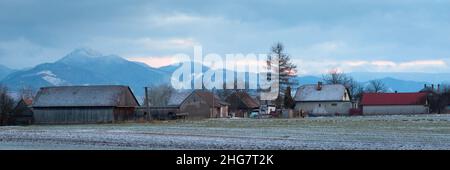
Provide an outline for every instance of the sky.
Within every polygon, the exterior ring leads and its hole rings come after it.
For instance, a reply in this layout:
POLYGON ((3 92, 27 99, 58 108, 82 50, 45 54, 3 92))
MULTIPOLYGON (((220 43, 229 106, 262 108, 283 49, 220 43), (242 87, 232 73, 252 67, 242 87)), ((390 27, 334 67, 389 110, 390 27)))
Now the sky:
POLYGON ((277 42, 283 43, 287 52, 298 67, 298 74, 319 74, 332 70, 347 72, 429 72, 446 73, 450 72, 450 1, 442 0, 338 0, 334 1, 302 0, 250 0, 246 1, 234 0, 221 1, 215 0, 164 0, 158 1, 130 0, 84 0, 70 1, 48 0, 0 0, 0 64, 12 68, 19 69, 31 67, 42 63, 55 61, 77 48, 90 48, 105 54, 116 54, 129 60, 144 62, 154 67, 158 67, 170 64, 177 60, 175 55, 179 53, 193 54, 193 46, 202 46, 204 54, 215 53, 224 56, 229 53, 268 53, 271 46, 277 42))

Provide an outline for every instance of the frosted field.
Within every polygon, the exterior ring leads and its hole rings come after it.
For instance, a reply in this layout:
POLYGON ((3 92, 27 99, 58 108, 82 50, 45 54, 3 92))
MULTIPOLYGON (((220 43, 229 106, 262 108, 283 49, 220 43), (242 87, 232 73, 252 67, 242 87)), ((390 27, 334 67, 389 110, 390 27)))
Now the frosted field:
POLYGON ((450 149, 450 115, 418 115, 414 116, 383 116, 361 117, 320 117, 301 119, 211 119, 200 121, 177 121, 146 123, 105 124, 101 125, 71 125, 63 126, 59 125, 47 126, 8 126, 0 127, 0 149, 450 149))

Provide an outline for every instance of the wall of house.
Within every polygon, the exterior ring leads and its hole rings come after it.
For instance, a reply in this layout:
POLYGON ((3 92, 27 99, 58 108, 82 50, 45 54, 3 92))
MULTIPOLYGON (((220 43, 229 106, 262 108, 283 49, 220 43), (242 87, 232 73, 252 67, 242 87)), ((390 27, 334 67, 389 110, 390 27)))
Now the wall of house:
POLYGON ((209 118, 223 118, 228 117, 228 106, 224 106, 226 105, 219 107, 211 108, 211 116, 210 114, 209 118))
POLYGON ((133 107, 116 107, 113 109, 114 121, 116 122, 129 121, 133 121, 135 117, 135 110, 137 110, 133 107))
POLYGON ((306 113, 313 116, 330 116, 338 114, 339 115, 348 115, 349 111, 352 107, 352 106, 351 102, 297 102, 295 108, 295 110, 300 112, 302 110, 306 113))
POLYGON ((180 107, 180 113, 189 113, 188 117, 186 118, 191 119, 197 119, 208 118, 212 115, 212 111, 213 109, 204 101, 199 97, 196 95, 192 95, 184 101, 180 107))
POLYGON ((363 115, 385 115, 404 114, 428 114, 429 112, 429 108, 425 106, 421 105, 381 105, 379 106, 364 106, 362 107, 363 115))
POLYGON ((34 124, 72 124, 95 123, 113 123, 115 119, 114 113, 114 109, 112 107, 104 108, 93 108, 88 108, 34 108, 34 124))
POLYGON ((221 107, 220 108, 220 113, 219 118, 224 118, 228 117, 228 113, 229 107, 227 106, 223 106, 221 107))
POLYGON ((230 114, 234 116, 235 117, 248 117, 248 114, 251 113, 252 110, 248 109, 249 110, 242 109, 240 110, 235 110, 230 112, 230 114))
POLYGON ((139 107, 136 111, 136 119, 141 120, 159 119, 163 120, 167 119, 171 119, 174 117, 170 117, 177 114, 178 112, 179 114, 179 109, 176 107, 151 107, 149 108, 150 114, 146 112, 148 112, 146 107, 144 105, 143 107, 139 107), (151 118, 150 116, 151 114, 151 118))

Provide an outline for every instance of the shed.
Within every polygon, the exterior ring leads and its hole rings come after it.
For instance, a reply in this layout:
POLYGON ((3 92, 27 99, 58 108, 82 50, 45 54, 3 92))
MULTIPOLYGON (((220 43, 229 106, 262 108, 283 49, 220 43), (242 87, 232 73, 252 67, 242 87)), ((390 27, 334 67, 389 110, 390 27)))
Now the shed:
POLYGON ((195 90, 191 91, 184 91, 172 93, 168 103, 168 107, 176 107, 179 114, 180 113, 187 114, 189 119, 208 118, 219 118, 228 116, 228 108, 229 104, 218 97, 211 92, 202 90, 195 90))
POLYGON ((424 92, 419 92, 417 93, 364 93, 362 97, 361 104, 363 115, 370 115, 403 114, 425 114, 429 113, 429 110, 427 96, 428 93, 424 92))
POLYGON ((125 121, 134 119, 134 115, 135 109, 139 104, 130 88, 127 86, 113 85, 99 85, 95 86, 69 86, 47 87, 40 88, 35 98, 35 101, 33 105, 35 123, 40 124, 70 124, 93 123, 111 123, 125 121))
POLYGON ((351 108, 352 108, 351 99, 347 88, 340 84, 322 84, 320 81, 316 84, 302 85, 297 90, 294 99, 296 103, 295 110, 301 113, 303 112, 309 115, 314 116, 320 116, 343 115, 348 115, 351 108))
POLYGON ((230 103, 229 111, 235 115, 237 117, 248 117, 248 115, 253 111, 251 110, 258 109, 260 104, 247 93, 242 91, 238 91, 240 92, 235 92, 230 95, 226 98, 226 102, 230 103))
POLYGON ((13 112, 11 116, 11 124, 18 125, 28 125, 33 123, 33 111, 32 106, 33 100, 30 98, 21 98, 13 110, 13 112))

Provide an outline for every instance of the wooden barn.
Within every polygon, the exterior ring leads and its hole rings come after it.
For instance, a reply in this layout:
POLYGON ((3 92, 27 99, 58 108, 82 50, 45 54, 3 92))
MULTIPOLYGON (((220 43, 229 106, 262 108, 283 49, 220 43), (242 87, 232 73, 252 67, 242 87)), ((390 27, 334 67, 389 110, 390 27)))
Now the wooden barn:
POLYGON ((28 98, 22 98, 17 104, 12 113, 10 123, 14 125, 28 125, 33 123, 33 111, 32 106, 33 100, 28 98))
POLYGON ((360 104, 362 109, 363 115, 380 115, 403 114, 428 114, 429 110, 427 96, 428 93, 420 92, 418 93, 364 93, 360 104))
POLYGON ((256 109, 259 109, 259 103, 248 94, 249 93, 243 92, 234 92, 226 98, 226 102, 230 104, 229 108, 229 112, 236 117, 248 117, 251 112, 256 109))
POLYGON ((172 93, 170 97, 168 102, 168 106, 164 107, 151 107, 151 114, 157 117, 162 118, 166 116, 169 117, 180 115, 184 116, 189 119, 215 118, 228 117, 228 108, 229 104, 218 97, 209 91, 195 90, 193 91, 184 91, 176 92, 172 93))
POLYGON ((135 108, 139 106, 139 104, 129 86, 109 85, 99 86, 70 86, 48 87, 41 88, 38 92, 33 103, 34 119, 34 123, 39 124, 73 124, 96 123, 112 123, 130 120, 134 119, 135 108))

